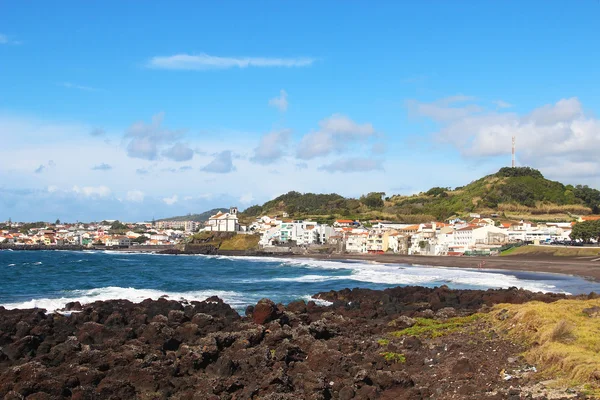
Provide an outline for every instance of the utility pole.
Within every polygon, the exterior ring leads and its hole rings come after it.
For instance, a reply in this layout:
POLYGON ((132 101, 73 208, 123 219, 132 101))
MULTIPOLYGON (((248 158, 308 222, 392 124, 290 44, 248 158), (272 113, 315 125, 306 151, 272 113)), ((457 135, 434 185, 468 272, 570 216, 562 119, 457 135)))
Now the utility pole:
POLYGON ((513 134, 512 139, 512 168, 515 168, 515 158, 516 144, 515 137, 513 134))

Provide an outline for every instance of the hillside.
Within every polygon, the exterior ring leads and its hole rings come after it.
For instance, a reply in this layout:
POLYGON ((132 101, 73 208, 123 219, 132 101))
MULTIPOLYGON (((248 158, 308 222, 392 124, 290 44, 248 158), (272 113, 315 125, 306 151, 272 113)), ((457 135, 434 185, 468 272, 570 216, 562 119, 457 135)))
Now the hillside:
POLYGON ((219 211, 228 213, 229 209, 223 208, 217 208, 198 214, 188 214, 188 215, 165 218, 156 221, 186 221, 205 222, 213 215, 217 214, 219 211))
POLYGON ((261 206, 253 206, 244 211, 243 216, 248 218, 260 215, 280 215, 286 211, 290 217, 305 218, 309 217, 321 221, 330 221, 336 218, 369 219, 384 219, 402 221, 409 223, 431 220, 443 220, 452 216, 467 216, 471 213, 496 214, 501 218, 516 219, 571 221, 577 216, 600 212, 600 191, 581 185, 573 186, 546 179, 539 171, 529 168, 502 168, 497 173, 487 176, 455 189, 435 187, 425 192, 409 196, 395 195, 383 199, 384 193, 373 192, 356 199, 343 197, 337 194, 321 194, 290 192, 265 203, 261 206))

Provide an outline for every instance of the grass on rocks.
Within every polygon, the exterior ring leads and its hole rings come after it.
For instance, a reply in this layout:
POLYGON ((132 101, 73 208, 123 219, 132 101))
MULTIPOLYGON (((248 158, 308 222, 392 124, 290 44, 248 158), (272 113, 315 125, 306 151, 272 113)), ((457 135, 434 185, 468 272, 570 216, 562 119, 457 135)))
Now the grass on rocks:
POLYGON ((515 340, 518 340, 530 346, 524 355, 529 362, 537 366, 541 373, 549 377, 556 378, 568 385, 584 385, 595 395, 600 395, 600 299, 592 300, 562 300, 552 303, 531 302, 519 305, 515 304, 501 304, 494 307, 489 320, 500 332, 504 332, 515 340))
POLYGON ((416 324, 411 327, 398 331, 392 332, 391 335, 395 337, 411 336, 433 338, 444 336, 457 331, 467 325, 480 319, 483 316, 480 314, 474 314, 464 317, 456 317, 445 320, 437 320, 425 318, 416 318, 416 324))
POLYGON ((391 363, 404 363, 406 362, 406 358, 404 354, 400 353, 388 352, 384 352, 379 354, 388 362, 391 363))

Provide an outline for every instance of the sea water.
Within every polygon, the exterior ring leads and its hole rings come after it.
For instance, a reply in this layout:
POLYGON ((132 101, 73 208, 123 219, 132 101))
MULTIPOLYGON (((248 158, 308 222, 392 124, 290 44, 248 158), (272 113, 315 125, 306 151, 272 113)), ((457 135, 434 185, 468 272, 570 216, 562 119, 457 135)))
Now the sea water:
POLYGON ((203 256, 143 254, 104 251, 0 251, 0 306, 7 308, 44 308, 51 311, 63 308, 67 302, 78 301, 84 304, 99 300, 122 299, 138 302, 148 298, 157 299, 164 296, 172 300, 201 301, 211 296, 218 296, 239 311, 265 297, 284 303, 299 299, 309 300, 317 292, 358 287, 362 288, 381 289, 398 286, 415 285, 431 287, 445 285, 451 288, 477 289, 517 287, 534 291, 579 294, 593 291, 600 292, 600 283, 569 275, 492 270, 464 269, 396 264, 383 264, 365 261, 320 260, 252 257, 203 256))

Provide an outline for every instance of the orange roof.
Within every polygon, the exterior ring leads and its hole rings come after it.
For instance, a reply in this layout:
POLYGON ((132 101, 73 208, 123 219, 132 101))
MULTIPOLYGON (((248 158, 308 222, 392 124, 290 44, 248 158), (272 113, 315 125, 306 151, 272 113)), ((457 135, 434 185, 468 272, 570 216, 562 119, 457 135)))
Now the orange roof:
POLYGON ((404 228, 401 228, 401 230, 418 230, 419 226, 420 225, 410 225, 412 226, 408 226, 404 228))
POLYGON ((336 220, 337 223, 352 223, 355 221, 351 220, 336 220))
POLYGON ((593 221, 600 220, 600 215, 590 215, 588 216, 583 216, 582 219, 584 221, 593 221))

